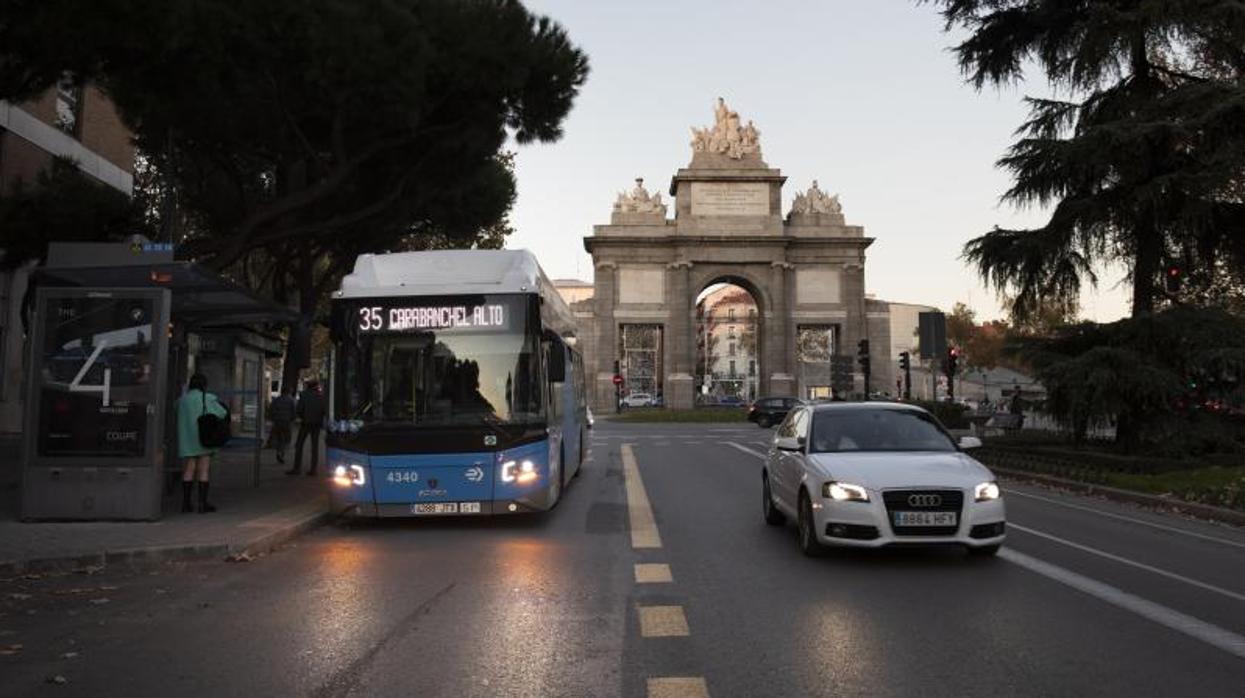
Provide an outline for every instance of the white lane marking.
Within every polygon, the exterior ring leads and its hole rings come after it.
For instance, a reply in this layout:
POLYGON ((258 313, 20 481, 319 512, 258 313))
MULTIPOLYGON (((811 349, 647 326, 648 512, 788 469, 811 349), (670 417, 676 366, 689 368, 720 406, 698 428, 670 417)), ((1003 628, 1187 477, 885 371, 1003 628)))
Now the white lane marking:
POLYGON ((635 460, 632 445, 628 443, 621 446, 621 452, 624 468, 624 474, 632 544, 633 548, 661 548, 662 544, 650 503, 635 460))
POLYGON ((737 443, 728 441, 724 443, 746 453, 762 459, 766 458, 766 455, 762 453, 737 443))
POLYGON ((1152 602, 1109 585, 1011 549, 1005 548, 998 553, 1000 558, 1095 597, 1110 604, 1131 612, 1232 654, 1245 660, 1245 637, 1159 604, 1152 602))
POLYGON ((1016 524, 1009 521, 1006 527, 1043 538, 1092 554, 1143 570, 1179 581, 1241 601, 1245 603, 1245 595, 1203 582, 1166 570, 1119 556, 1102 550, 1061 538, 1054 535, 1016 524))
POLYGON ((1004 492, 1011 495, 1035 499, 1074 509, 1080 510, 1112 518, 1185 535, 1222 544, 1245 549, 1245 543, 1199 533, 1175 527, 1148 521, 1141 519, 1098 510, 1093 508, 1064 502, 1057 499, 1017 491, 1010 488, 1004 488, 1004 492))
POLYGON ((708 698, 709 694, 704 677, 658 677, 647 679, 647 698, 708 698))

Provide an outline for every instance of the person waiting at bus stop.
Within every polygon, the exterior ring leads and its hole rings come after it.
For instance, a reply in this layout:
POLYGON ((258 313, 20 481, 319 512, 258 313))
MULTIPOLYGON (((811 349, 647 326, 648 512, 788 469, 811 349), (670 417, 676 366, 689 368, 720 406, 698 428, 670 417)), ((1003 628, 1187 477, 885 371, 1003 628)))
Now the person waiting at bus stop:
POLYGON ((278 463, 284 464, 286 450, 291 440, 292 424, 296 416, 296 405, 290 389, 283 386, 281 392, 272 402, 269 408, 269 413, 272 424, 271 439, 278 463))
POLYGON ((209 513, 217 510, 208 501, 210 470, 210 461, 215 452, 201 443, 199 432, 199 418, 207 412, 223 418, 228 417, 228 411, 214 394, 207 392, 207 379, 202 373, 196 373, 190 379, 187 392, 176 402, 178 445, 178 456, 184 460, 182 479, 183 512, 192 512, 192 491, 197 478, 198 484, 198 513, 209 513))
POLYGON ((296 411, 300 422, 295 449, 294 465, 286 474, 295 475, 300 472, 305 441, 311 436, 311 465, 306 475, 315 476, 318 466, 320 436, 326 414, 326 404, 317 380, 310 380, 299 398, 296 411))

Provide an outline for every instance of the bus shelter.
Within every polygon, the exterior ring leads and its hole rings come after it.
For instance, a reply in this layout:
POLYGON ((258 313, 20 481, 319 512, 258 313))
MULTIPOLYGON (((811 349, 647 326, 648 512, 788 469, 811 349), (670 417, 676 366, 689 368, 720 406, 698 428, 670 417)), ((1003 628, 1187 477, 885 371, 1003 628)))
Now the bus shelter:
POLYGON ((296 322, 297 316, 292 310, 272 304, 211 271, 192 263, 171 261, 171 249, 161 245, 150 257, 135 250, 119 264, 99 265, 114 248, 98 243, 53 248, 48 265, 34 275, 28 301, 29 351, 23 437, 22 519, 31 520, 154 520, 162 516, 162 486, 178 469, 174 405, 192 370, 208 374, 212 388, 231 409, 235 438, 228 448, 252 450, 254 470, 248 480, 257 483, 266 396, 262 370, 264 357, 281 351, 280 340, 264 334, 261 328, 296 322))

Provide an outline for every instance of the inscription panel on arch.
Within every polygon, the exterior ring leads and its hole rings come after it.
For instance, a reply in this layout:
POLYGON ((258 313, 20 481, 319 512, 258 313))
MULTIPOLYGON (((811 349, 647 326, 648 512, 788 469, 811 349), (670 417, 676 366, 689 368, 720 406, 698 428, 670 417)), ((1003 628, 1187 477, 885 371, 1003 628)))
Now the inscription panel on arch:
POLYGON ((770 184, 763 182, 691 182, 691 215, 710 216, 762 216, 770 214, 770 184))

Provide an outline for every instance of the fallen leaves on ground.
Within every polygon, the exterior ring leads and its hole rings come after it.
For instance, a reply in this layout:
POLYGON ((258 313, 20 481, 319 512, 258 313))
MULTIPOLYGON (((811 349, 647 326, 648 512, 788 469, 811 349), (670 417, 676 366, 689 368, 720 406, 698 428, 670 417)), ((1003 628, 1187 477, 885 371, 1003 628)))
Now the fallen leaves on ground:
POLYGON ((55 595, 75 595, 93 593, 103 591, 109 591, 116 590, 120 587, 107 585, 103 585, 95 587, 78 587, 54 590, 51 593, 55 595))

